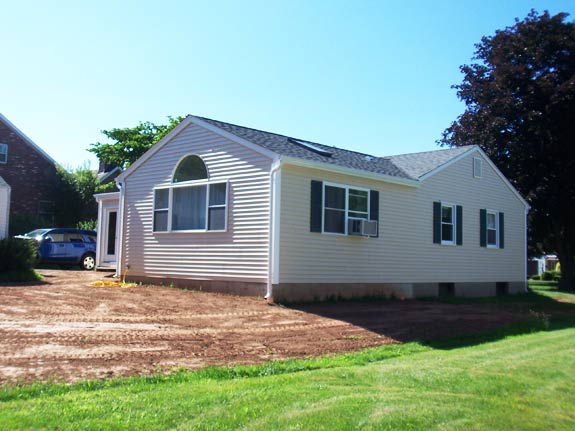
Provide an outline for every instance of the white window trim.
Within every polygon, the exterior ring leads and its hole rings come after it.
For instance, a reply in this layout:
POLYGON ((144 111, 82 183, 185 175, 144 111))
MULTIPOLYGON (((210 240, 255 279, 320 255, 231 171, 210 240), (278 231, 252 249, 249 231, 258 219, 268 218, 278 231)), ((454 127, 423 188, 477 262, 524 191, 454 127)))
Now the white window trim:
POLYGON ((483 164, 483 159, 482 159, 478 157, 474 157, 473 160, 473 174, 474 178, 482 178, 483 164), (479 172, 477 172, 476 167, 476 162, 479 162, 479 172), (476 174, 479 173, 479 175, 476 174))
POLYGON ((486 248, 493 249, 499 249, 499 212, 494 210, 486 209, 485 229, 485 233, 486 237, 485 240, 486 248), (489 244, 488 240, 489 238, 488 231, 494 229, 489 229, 488 225, 487 220, 489 214, 493 214, 495 217, 495 244, 489 244))
POLYGON ((2 143, 0 143, 0 154, 3 154, 4 156, 4 160, 0 160, 0 164, 6 164, 8 160, 8 144, 2 143), (5 150, 2 150, 3 149, 5 150))
POLYGON ((165 186, 158 186, 153 189, 153 211, 155 214, 155 202, 156 190, 165 189, 169 189, 168 206, 168 225, 166 231, 154 231, 154 218, 152 221, 152 233, 161 235, 164 234, 199 233, 220 233, 228 231, 229 192, 229 180, 194 180, 189 181, 176 183, 165 186), (206 227, 202 229, 172 230, 172 224, 173 194, 173 190, 177 188, 188 187, 201 186, 206 185, 206 227), (210 206, 209 201, 210 185, 215 184, 223 184, 226 183, 226 202, 222 205, 216 205, 210 206), (225 207, 224 222, 224 229, 212 230, 208 229, 209 225, 209 208, 225 207))
MULTIPOLYGON (((362 220, 362 218, 354 217, 349 217, 349 190, 351 189, 355 190, 366 191, 368 195, 367 208, 367 220, 370 220, 371 192, 368 188, 357 186, 352 186, 344 184, 329 182, 324 181, 322 185, 322 224, 321 233, 327 235, 348 236, 348 228, 349 220, 362 220), (345 189, 345 200, 344 223, 345 233, 331 232, 325 232, 325 227, 325 187, 327 186, 335 187, 345 189)), ((336 209, 332 209, 341 211, 341 209, 336 209)), ((350 211, 354 213, 359 211, 350 211)))
POLYGON ((441 226, 440 233, 441 245, 456 246, 457 224, 456 205, 448 202, 440 202, 441 206, 440 221, 440 228, 441 226), (442 215, 443 207, 450 207, 452 210, 452 240, 450 241, 443 240, 443 226, 442 215))

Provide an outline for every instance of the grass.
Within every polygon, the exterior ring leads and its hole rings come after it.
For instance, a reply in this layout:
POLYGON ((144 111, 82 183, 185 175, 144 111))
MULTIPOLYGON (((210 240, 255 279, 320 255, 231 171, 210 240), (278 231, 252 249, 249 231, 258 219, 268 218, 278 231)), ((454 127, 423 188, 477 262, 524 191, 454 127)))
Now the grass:
MULTIPOLYGON (((83 382, 74 385, 50 384, 4 387, 0 392, 0 429, 202 430, 242 429, 257 430, 387 430, 572 430, 575 423, 573 372, 575 368, 575 317, 572 304, 562 303, 561 307, 570 307, 571 313, 552 314, 487 334, 437 341, 428 344, 414 343, 384 346, 355 353, 294 361, 274 362, 250 367, 210 368, 194 372, 183 371, 170 375, 83 382)), ((556 293, 549 289, 539 289, 529 297, 521 297, 520 304, 531 298, 531 304, 539 307, 554 300, 556 293)), ((511 304, 500 298, 502 307, 511 304)), ((569 298, 575 304, 575 294, 569 298)))
POLYGON ((27 270, 23 270, 11 271, 0 273, 0 283, 9 282, 27 282, 40 281, 44 278, 40 274, 32 269, 27 270))

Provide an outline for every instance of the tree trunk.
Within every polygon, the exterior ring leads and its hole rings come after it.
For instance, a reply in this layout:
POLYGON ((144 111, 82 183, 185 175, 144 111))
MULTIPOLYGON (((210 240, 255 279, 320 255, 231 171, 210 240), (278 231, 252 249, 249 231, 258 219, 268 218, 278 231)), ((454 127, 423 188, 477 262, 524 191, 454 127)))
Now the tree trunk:
POLYGON ((575 291, 575 257, 573 251, 573 249, 570 244, 562 244, 557 254, 560 263, 561 271, 561 277, 560 281, 559 286, 561 290, 571 291, 575 291))

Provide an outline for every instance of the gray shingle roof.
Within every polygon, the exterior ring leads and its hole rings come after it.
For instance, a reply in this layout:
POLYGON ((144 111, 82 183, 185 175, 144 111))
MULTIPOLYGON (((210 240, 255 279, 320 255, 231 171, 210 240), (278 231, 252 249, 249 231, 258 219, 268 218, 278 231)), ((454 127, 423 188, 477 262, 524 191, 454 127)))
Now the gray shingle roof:
POLYGON ((317 162, 323 163, 406 179, 417 179, 422 175, 439 166, 471 148, 465 147, 388 157, 379 157, 295 138, 236 125, 203 117, 195 116, 195 117, 252 143, 263 147, 277 154, 317 162))
POLYGON ((431 171, 445 164, 454 158, 470 150, 473 146, 463 146, 461 147, 431 151, 390 156, 385 158, 391 161, 405 172, 412 178, 417 179, 431 171))

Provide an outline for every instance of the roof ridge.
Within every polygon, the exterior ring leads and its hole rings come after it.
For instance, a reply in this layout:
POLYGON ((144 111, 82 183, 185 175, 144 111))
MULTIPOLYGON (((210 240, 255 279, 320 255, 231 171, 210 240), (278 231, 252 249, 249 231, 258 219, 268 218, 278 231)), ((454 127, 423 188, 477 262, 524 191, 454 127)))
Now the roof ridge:
POLYGON ((328 145, 306 139, 285 135, 254 128, 232 123, 191 114, 194 117, 204 120, 212 121, 246 129, 277 136, 289 139, 295 140, 302 141, 315 145, 319 145, 328 148, 334 148, 339 150, 372 157, 380 159, 383 157, 344 148, 333 146, 328 145))

